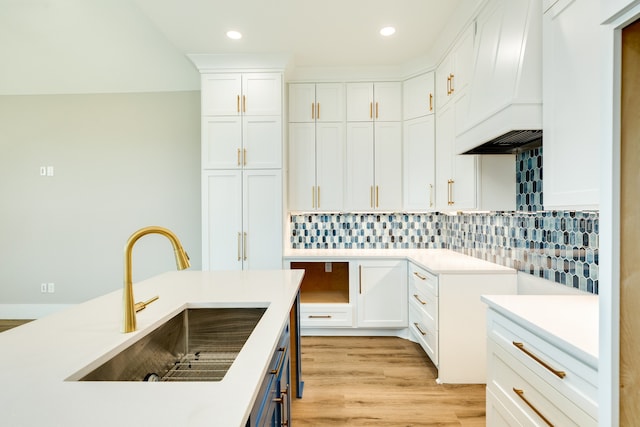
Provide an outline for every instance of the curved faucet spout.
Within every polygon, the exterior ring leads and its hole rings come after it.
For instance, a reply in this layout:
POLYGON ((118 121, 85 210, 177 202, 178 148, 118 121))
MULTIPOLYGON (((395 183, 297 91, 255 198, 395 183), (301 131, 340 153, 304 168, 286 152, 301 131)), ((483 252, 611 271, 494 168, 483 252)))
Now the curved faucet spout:
POLYGON ((159 234, 168 238, 173 246, 177 267, 180 270, 190 267, 189 257, 175 234, 169 230, 165 228, 157 226, 149 226, 141 229, 133 233, 128 240, 124 249, 124 278, 123 301, 123 332, 128 333, 136 330, 136 312, 141 310, 152 301, 151 300, 141 304, 134 304, 132 277, 132 255, 133 247, 138 240, 143 236, 149 234, 159 234))

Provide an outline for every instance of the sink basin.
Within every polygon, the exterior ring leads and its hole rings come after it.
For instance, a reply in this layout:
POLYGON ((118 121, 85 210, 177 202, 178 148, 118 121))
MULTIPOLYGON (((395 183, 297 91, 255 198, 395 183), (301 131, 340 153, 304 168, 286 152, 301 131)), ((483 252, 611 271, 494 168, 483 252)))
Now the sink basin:
POLYGON ((267 308, 198 308, 184 310, 135 343, 83 377, 78 381, 221 381, 267 308))

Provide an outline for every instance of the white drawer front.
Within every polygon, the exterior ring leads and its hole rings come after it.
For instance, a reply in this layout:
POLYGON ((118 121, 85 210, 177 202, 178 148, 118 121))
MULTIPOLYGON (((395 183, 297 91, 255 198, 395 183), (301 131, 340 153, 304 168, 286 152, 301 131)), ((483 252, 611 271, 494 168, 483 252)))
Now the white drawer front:
MULTIPOLYGON (((508 412, 523 426, 537 426, 546 427, 550 425, 584 427, 597 426, 596 420, 565 396, 541 378, 524 364, 519 361, 500 345, 490 338, 488 344, 489 359, 488 366, 488 377, 491 379, 487 387, 504 406, 508 412)), ((487 425, 492 425, 493 419, 487 418, 487 425)))
POLYGON ((415 304, 411 303, 409 306, 409 325, 410 329, 417 341, 422 347, 437 368, 439 364, 438 343, 438 332, 434 324, 429 317, 424 314, 415 304))
POLYGON ((434 275, 421 268, 410 262, 409 265, 409 279, 410 285, 412 285, 422 292, 426 293, 429 292, 433 294, 434 296, 438 296, 438 278, 434 275))
POLYGON ((349 304, 301 304, 300 311, 300 327, 349 327, 353 326, 353 307, 349 304))
POLYGON ((554 388, 574 402, 593 417, 597 419, 597 399, 598 375, 597 370, 576 359, 570 354, 546 341, 537 335, 507 319, 494 311, 488 310, 488 337, 493 340, 514 358, 525 365, 554 388), (564 373, 564 378, 560 377, 560 371, 564 373))
POLYGON ((429 317, 435 328, 437 329, 438 325, 438 298, 429 292, 423 292, 413 286, 410 289, 409 300, 410 304, 414 304, 419 310, 423 312, 425 316, 429 317))

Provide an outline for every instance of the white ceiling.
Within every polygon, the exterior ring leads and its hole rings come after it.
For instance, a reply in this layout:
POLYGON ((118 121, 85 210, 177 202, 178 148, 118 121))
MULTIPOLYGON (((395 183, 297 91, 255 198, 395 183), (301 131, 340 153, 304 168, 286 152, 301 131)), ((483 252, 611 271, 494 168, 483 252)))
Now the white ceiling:
POLYGON ((164 35, 181 51, 187 53, 292 53, 296 66, 316 67, 397 65, 426 54, 458 5, 465 0, 216 0, 135 0, 143 12, 164 35), (226 38, 225 34, 230 28, 243 32, 243 39, 235 41, 226 38), (387 38, 381 36, 378 31, 385 26, 395 26, 397 33, 387 38))
POLYGON ((170 90, 198 90, 200 77, 186 54, 273 53, 290 55, 292 66, 304 68, 341 67, 398 67, 431 53, 439 39, 446 38, 448 44, 467 18, 464 12, 475 10, 483 0, 318 0, 314 2, 310 0, 0 0, 0 94, 116 92, 170 90), (379 28, 388 25, 396 26, 398 32, 387 39, 379 35, 379 28), (224 34, 230 29, 240 30, 244 36, 238 41, 228 40, 224 34))

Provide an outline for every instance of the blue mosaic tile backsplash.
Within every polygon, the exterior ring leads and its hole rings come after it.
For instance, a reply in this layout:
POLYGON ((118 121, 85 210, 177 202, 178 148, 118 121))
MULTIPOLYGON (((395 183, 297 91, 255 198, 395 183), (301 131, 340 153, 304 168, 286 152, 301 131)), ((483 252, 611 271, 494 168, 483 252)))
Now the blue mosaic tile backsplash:
POLYGON ((445 248, 512 268, 568 286, 592 293, 598 294, 598 212, 552 211, 543 211, 542 172, 542 148, 518 154, 516 158, 516 204, 518 211, 508 212, 449 214, 440 213, 354 214, 314 214, 292 215, 290 219, 290 243, 292 248, 374 249, 397 248, 413 249, 426 248, 445 248))

